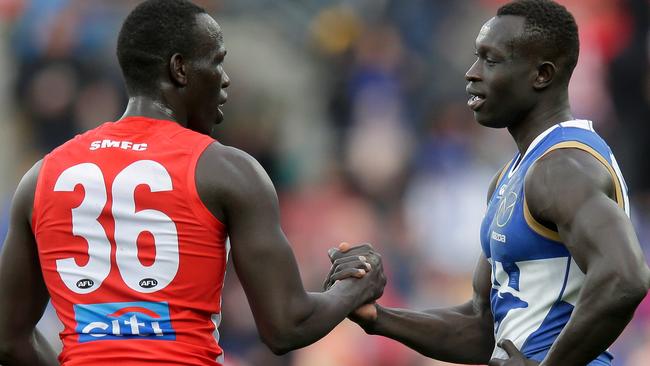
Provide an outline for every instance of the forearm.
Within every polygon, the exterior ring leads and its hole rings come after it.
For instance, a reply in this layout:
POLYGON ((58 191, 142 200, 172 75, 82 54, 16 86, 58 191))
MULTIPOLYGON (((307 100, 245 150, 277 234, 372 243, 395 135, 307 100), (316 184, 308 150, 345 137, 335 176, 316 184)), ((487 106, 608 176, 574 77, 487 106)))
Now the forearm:
POLYGON ((22 366, 26 365, 43 366, 54 366, 59 365, 55 353, 39 332, 35 331, 33 336, 22 339, 18 338, 14 338, 9 341, 4 341, 0 350, 0 365, 7 366, 22 366))
POLYGON ((274 330, 275 336, 269 346, 274 353, 281 354, 312 344, 326 335, 337 325, 341 322, 357 307, 361 305, 356 283, 357 279, 350 279, 338 282, 327 291, 322 293, 311 292, 302 300, 294 304, 293 310, 285 313, 292 318, 289 322, 284 322, 282 327, 274 330))
POLYGON ((493 325, 490 318, 476 313, 469 303, 457 307, 431 310, 422 312, 400 309, 384 308, 377 305, 378 315, 377 320, 371 325, 363 325, 366 332, 370 334, 380 335, 394 339, 428 357, 448 362, 471 364, 488 363, 494 347, 493 325))
POLYGON ((574 310, 569 321, 554 343, 541 365, 546 366, 552 366, 559 365, 566 366, 587 364, 607 349, 617 338, 631 319, 636 308, 644 297, 646 291, 643 286, 638 287, 620 279, 614 275, 601 274, 597 276, 587 277, 574 310))

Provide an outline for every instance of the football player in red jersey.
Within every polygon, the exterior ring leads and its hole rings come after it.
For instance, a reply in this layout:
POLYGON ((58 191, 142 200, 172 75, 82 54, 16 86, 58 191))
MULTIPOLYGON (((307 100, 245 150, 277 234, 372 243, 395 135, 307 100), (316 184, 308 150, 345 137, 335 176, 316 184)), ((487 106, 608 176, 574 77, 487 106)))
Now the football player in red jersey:
POLYGON ((53 365, 59 363, 35 341, 35 326, 50 298, 65 328, 60 335, 65 346, 58 360, 63 365, 110 365, 119 360, 127 364, 222 365, 223 353, 216 338, 220 316, 220 300, 226 261, 231 247, 235 268, 248 298, 262 341, 279 355, 319 340, 356 308, 381 296, 385 282, 380 258, 368 246, 351 270, 361 277, 342 280, 323 293, 309 293, 303 288, 294 256, 280 226, 277 195, 269 177, 255 159, 240 150, 220 144, 208 136, 213 126, 224 119, 220 108, 226 101, 230 81, 223 67, 226 50, 219 25, 201 8, 185 0, 150 0, 138 5, 125 21, 119 36, 117 52, 130 98, 125 114, 117 122, 108 122, 65 143, 35 164, 20 182, 13 201, 11 224, 0 261, 0 364, 5 365, 53 365))

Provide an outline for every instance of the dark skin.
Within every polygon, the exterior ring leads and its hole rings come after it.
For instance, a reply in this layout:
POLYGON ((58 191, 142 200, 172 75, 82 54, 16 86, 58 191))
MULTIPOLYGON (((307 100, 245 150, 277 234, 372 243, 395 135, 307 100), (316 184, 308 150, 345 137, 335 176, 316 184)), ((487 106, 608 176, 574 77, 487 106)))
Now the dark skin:
MULTIPOLYGON (((277 195, 269 177, 257 161, 244 152, 215 142, 200 157, 196 171, 196 185, 200 196, 213 215, 227 225, 235 268, 246 293, 262 340, 274 353, 281 354, 310 344, 326 335, 354 309, 380 296, 386 281, 379 260, 371 267, 364 258, 356 258, 357 278, 341 281, 324 293, 307 292, 303 287, 294 255, 280 225, 277 195)), ((41 273, 35 241, 31 226, 31 210, 40 163, 36 163, 19 184, 12 206, 12 221, 0 263, 0 365, 58 365, 54 354, 47 354, 34 339, 34 326, 42 314, 49 298, 41 273)), ((197 132, 208 134, 224 118, 219 108, 227 99, 225 89, 231 83, 223 68, 225 50, 219 26, 208 14, 197 15, 194 36, 199 45, 194 56, 174 54, 157 83, 159 95, 141 95, 133 91, 123 118, 137 116, 174 121, 197 132)))
MULTIPOLYGON (((466 303, 453 307, 416 311, 405 309, 386 308, 376 303, 364 306, 356 310, 350 319, 356 322, 369 334, 385 336, 396 340, 428 357, 447 362, 469 364, 487 364, 494 348, 493 319, 490 308, 491 266, 482 254, 475 268, 472 284, 473 290, 472 298, 466 303)), ((330 257, 334 263, 326 286, 346 277, 348 269, 354 266, 346 263, 345 258, 350 255, 372 258, 374 254, 361 248, 351 248, 343 243, 339 248, 330 252, 330 257)), ((494 191, 498 175, 491 182, 488 198, 494 191)))
MULTIPOLYGON (((555 150, 540 158, 528 171, 525 180, 525 197, 531 213, 536 220, 558 231, 563 243, 585 275, 585 280, 572 316, 542 362, 526 359, 511 341, 504 340, 498 344, 508 353, 509 359, 490 359, 494 342, 492 317, 489 305, 490 267, 485 258, 481 258, 474 274, 474 296, 467 304, 456 307, 419 312, 399 309, 388 309, 375 304, 358 309, 351 318, 362 326, 366 332, 393 338, 429 357, 460 363, 487 363, 491 366, 543 365, 584 366, 608 348, 630 321, 636 308, 650 289, 650 273, 629 218, 616 202, 613 179, 606 167, 590 154, 581 150, 569 148, 555 150)), ((477 59, 466 74, 468 94, 482 97, 468 102, 478 122, 488 127, 508 129, 522 154, 539 134, 559 122, 572 119, 567 93, 568 77, 562 59, 554 60, 545 58, 536 45, 516 45, 511 41, 524 32, 524 17, 500 16, 492 19, 485 24, 476 40, 477 59)), ((343 246, 331 256, 335 262, 349 253, 343 246)), ((495 188, 496 178, 489 190, 489 198, 495 188)), ((354 255, 366 255, 355 250, 354 255)))
POLYGON ((34 194, 40 163, 39 161, 22 179, 15 193, 11 210, 11 217, 9 229, 0 260, 0 320, 0 365, 28 365, 49 366, 58 365, 56 355, 35 327, 42 315, 50 298, 41 273, 36 244, 31 227, 31 218, 34 194))

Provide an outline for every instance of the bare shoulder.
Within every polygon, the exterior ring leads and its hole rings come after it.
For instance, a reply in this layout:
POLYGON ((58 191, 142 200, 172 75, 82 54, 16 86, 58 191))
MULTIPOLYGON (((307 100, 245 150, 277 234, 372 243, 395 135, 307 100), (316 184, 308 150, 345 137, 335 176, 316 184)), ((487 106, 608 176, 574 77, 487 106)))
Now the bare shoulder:
POLYGON ((270 196, 272 200, 277 199, 273 185, 267 173, 255 158, 240 149, 214 142, 205 150, 199 159, 196 170, 196 181, 197 189, 202 200, 217 218, 221 219, 225 216, 228 206, 234 206, 241 205, 243 201, 253 200, 270 196))
POLYGON ((18 214, 19 216, 24 217, 31 223, 31 215, 34 201, 34 197, 38 180, 38 178, 42 164, 42 160, 39 160, 25 173, 17 187, 12 204, 12 210, 14 215, 18 214))
POLYGON ((544 216, 551 211, 557 210, 564 211, 570 211, 570 207, 578 204, 596 195, 605 195, 611 198, 615 198, 615 192, 613 178, 605 165, 588 152, 578 149, 567 148, 554 150, 541 157, 531 167, 527 173, 525 180, 525 195, 528 206, 533 214, 537 213, 544 216))
POLYGON ((259 183, 271 183, 268 175, 256 159, 247 153, 239 149, 214 142, 206 149, 200 158, 197 165, 197 184, 205 185, 214 189, 225 189, 229 191, 233 189, 246 189, 256 185, 259 189, 259 183))

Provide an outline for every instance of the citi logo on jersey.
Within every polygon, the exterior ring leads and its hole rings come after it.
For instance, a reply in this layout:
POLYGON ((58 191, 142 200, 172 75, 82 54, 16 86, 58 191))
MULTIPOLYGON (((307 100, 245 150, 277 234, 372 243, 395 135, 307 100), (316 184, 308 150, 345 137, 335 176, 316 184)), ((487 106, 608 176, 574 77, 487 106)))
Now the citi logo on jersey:
POLYGON ((136 339, 159 340, 175 340, 175 332, 172 326, 167 302, 123 302, 119 303, 84 304, 74 305, 75 319, 77 324, 75 330, 79 334, 79 343, 102 340, 131 340, 136 339))

